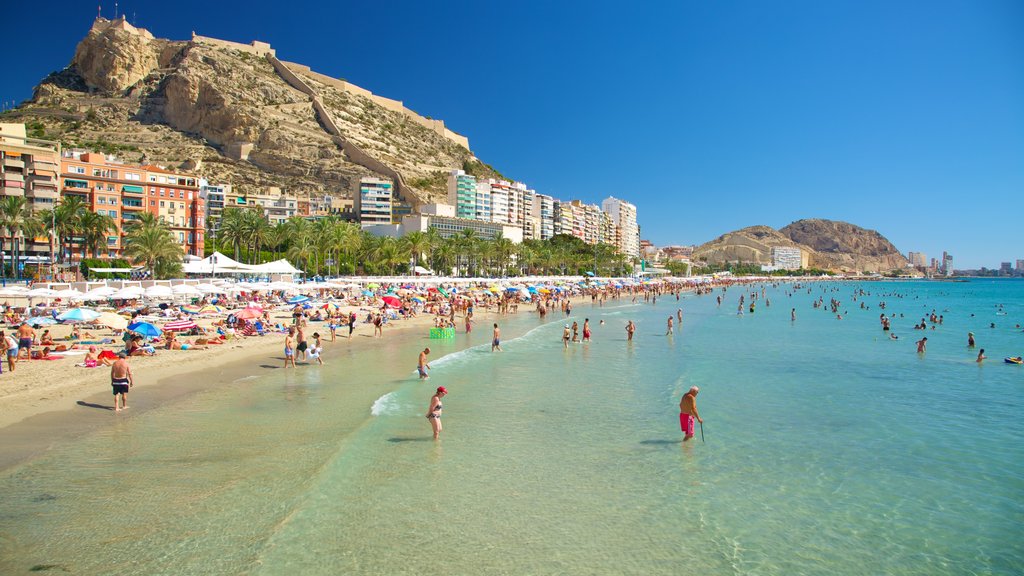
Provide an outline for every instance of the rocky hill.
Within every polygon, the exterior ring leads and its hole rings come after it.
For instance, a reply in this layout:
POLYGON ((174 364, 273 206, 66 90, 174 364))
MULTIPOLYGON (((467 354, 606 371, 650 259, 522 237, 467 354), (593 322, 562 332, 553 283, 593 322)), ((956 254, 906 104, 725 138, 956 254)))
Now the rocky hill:
POLYGON ((771 248, 777 246, 794 246, 810 251, 806 246, 800 246, 781 233, 767 226, 752 226, 725 234, 696 248, 692 254, 693 259, 715 264, 722 264, 732 262, 737 262, 770 265, 772 263, 771 248))
POLYGON ((780 233, 793 241, 809 247, 814 251, 811 261, 812 265, 825 268, 860 271, 887 272, 893 270, 903 270, 909 262, 896 248, 895 246, 877 231, 865 229, 849 223, 819 219, 806 219, 796 221, 780 229, 780 233))
POLYGON ((778 231, 766 226, 753 226, 725 234, 694 249, 692 259, 715 264, 734 262, 768 265, 772 263, 771 248, 777 246, 797 247, 806 253, 809 267, 819 268, 845 272, 888 272, 894 270, 904 270, 908 262, 891 243, 876 231, 866 229, 844 222, 815 219, 795 221, 778 231))
POLYGON ((62 141, 65 147, 81 147, 116 154, 124 161, 160 163, 171 167, 183 166, 215 183, 232 183, 240 192, 273 184, 293 193, 350 196, 354 181, 365 174, 396 178, 400 191, 414 204, 437 201, 446 194, 445 173, 456 167, 482 177, 501 176, 471 155, 467 140, 445 128, 443 122, 418 116, 398 101, 381 98, 361 88, 317 74, 302 66, 280 62, 268 44, 245 45, 194 36, 189 42, 160 39, 122 20, 97 19, 77 49, 70 66, 45 78, 35 90, 32 99, 4 115, 3 121, 26 122, 32 136, 62 141))

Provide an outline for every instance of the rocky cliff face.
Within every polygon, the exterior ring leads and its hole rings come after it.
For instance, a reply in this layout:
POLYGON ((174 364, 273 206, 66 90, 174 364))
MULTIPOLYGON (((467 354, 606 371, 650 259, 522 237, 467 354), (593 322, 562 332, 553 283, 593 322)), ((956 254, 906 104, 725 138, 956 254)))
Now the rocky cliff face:
MULTIPOLYGON (((65 147, 81 147, 111 153, 128 162, 146 161, 171 166, 198 166, 196 173, 215 183, 233 183, 239 192, 274 185, 296 194, 330 194, 347 198, 361 175, 382 175, 345 154, 319 124, 309 96, 286 84, 267 60, 244 50, 209 43, 161 40, 120 20, 98 20, 78 47, 69 67, 42 80, 32 99, 6 115, 8 120, 34 124, 37 136, 61 141, 65 147)), ((413 204, 442 200, 446 194, 445 173, 472 160, 470 151, 398 114, 360 96, 339 91, 304 78, 320 91, 321 97, 349 141, 404 177, 406 195, 413 204)))
POLYGON ((908 262, 892 243, 876 231, 865 229, 850 223, 819 219, 807 219, 793 222, 779 231, 788 238, 813 249, 812 265, 830 268, 860 271, 885 272, 904 269, 908 262))
POLYGON ((798 247, 809 255, 809 266, 817 268, 846 272, 877 272, 882 273, 904 269, 908 262, 891 243, 876 231, 864 229, 849 223, 815 219, 796 221, 777 231, 767 226, 754 226, 728 233, 700 246, 694 250, 693 259, 714 264, 737 262, 768 265, 772 263, 771 248, 775 246, 798 247))
POLYGON ((809 251, 808 247, 800 246, 779 232, 767 226, 751 226, 721 236, 696 248, 692 256, 693 259, 713 264, 723 264, 731 262, 739 262, 768 265, 772 264, 771 248, 777 246, 796 246, 809 251))

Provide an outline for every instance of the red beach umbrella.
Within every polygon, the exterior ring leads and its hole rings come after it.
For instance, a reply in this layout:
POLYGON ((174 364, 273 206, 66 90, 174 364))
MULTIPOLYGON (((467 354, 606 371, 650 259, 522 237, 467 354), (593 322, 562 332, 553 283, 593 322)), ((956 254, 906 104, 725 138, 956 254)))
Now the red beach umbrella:
POLYGON ((385 296, 381 299, 388 305, 396 308, 401 306, 401 302, 398 298, 391 296, 385 296))
POLYGON ((258 318, 262 315, 262 311, 258 309, 254 308, 246 308, 234 314, 237 319, 242 319, 246 320, 258 318))
POLYGON ((166 323, 162 327, 164 331, 186 331, 196 327, 196 325, 193 321, 189 320, 179 320, 166 323))

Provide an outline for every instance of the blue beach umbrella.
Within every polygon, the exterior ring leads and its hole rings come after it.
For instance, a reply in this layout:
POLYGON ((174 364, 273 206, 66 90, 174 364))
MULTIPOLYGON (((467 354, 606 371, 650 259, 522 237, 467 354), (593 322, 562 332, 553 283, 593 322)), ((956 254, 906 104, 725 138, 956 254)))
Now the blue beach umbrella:
POLYGON ((286 302, 289 304, 301 304, 309 301, 311 299, 307 296, 301 295, 292 298, 286 302))
POLYGON ((374 294, 373 292, 368 290, 364 290, 362 293, 363 295, 368 297, 372 297, 374 294))
POLYGON ((50 317, 33 317, 26 321, 31 326, 35 327, 55 325, 57 321, 50 317))
POLYGON ((84 308, 74 308, 63 313, 57 316, 57 320, 75 322, 82 322, 94 320, 100 316, 100 313, 90 309, 84 308))
POLYGON ((136 322, 128 325, 127 330, 137 333, 144 336, 153 337, 160 336, 162 332, 161 329, 152 324, 145 322, 136 322))

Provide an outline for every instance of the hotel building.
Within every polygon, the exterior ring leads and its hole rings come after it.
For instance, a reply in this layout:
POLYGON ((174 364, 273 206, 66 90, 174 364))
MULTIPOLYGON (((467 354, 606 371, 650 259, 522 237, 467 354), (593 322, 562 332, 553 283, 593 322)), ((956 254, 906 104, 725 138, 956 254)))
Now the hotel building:
POLYGON ((608 197, 602 201, 602 210, 611 216, 612 220, 618 229, 616 245, 620 252, 630 257, 640 257, 640 233, 637 218, 636 205, 614 197, 608 197))
POLYGON ((355 204, 355 210, 358 220, 362 226, 369 226, 383 224, 391 224, 393 220, 392 208, 393 200, 393 183, 389 180, 367 176, 360 179, 358 183, 358 187, 354 194, 355 204))
MULTIPOLYGON (((24 197, 28 207, 37 212, 44 209, 53 209, 60 196, 59 191, 60 143, 26 137, 25 124, 0 124, 0 194, 4 197, 24 197)), ((26 238, 22 240, 21 249, 22 254, 48 257, 50 250, 49 240, 46 236, 38 238, 26 238)), ((0 249, 10 250, 11 246, 4 244, 0 249)))

